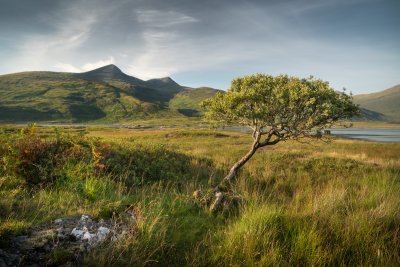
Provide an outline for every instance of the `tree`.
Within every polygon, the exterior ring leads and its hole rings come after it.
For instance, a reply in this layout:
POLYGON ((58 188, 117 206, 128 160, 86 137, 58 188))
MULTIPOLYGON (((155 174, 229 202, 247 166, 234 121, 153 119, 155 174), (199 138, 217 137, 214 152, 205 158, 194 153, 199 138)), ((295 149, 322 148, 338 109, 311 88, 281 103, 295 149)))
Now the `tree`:
POLYGON ((253 142, 249 152, 233 165, 228 174, 223 181, 231 183, 239 170, 254 154, 259 148, 274 145, 282 141, 293 139, 297 140, 301 138, 313 136, 318 137, 317 133, 322 129, 329 127, 342 120, 350 118, 358 114, 358 107, 352 101, 352 97, 342 92, 338 92, 329 87, 329 83, 312 77, 303 79, 286 75, 274 76, 262 74, 257 74, 234 79, 226 93, 217 93, 214 97, 203 102, 203 106, 206 110, 205 117, 212 122, 227 124, 233 123, 251 127, 253 142))

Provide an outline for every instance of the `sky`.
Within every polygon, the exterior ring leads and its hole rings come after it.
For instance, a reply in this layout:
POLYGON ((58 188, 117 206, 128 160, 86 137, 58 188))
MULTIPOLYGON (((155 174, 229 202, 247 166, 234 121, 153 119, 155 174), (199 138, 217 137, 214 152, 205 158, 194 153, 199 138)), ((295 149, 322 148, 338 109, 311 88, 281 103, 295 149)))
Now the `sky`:
POLYGON ((182 85, 195 87, 208 86, 226 90, 233 78, 255 73, 263 73, 275 75, 284 74, 302 77, 313 76, 329 82, 335 90, 345 88, 355 94, 366 93, 383 90, 400 83, 400 0, 394 0, 196 0, 26 0, 0 0, 0 74, 36 70, 82 72, 113 63, 127 74, 143 79, 169 76, 182 85))

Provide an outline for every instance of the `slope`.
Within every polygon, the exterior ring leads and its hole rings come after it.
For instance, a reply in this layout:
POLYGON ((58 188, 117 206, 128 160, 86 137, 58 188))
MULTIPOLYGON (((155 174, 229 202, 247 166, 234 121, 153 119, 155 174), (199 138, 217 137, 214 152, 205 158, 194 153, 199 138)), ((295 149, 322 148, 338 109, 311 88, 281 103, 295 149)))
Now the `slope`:
POLYGON ((4 75, 0 75, 0 122, 21 122, 38 121, 71 122, 86 122, 90 121, 105 122, 127 121, 152 117, 180 117, 185 116, 176 109, 169 109, 169 103, 177 94, 185 89, 170 78, 154 79, 146 81, 127 75, 114 65, 109 65, 95 70, 83 73, 35 72, 27 72, 4 75))
POLYGON ((381 120, 383 119, 392 122, 400 122, 400 84, 393 87, 376 93, 356 95, 354 97, 354 102, 360 105, 360 107, 376 113, 382 116, 377 120, 381 120))
POLYGON ((186 116, 193 117, 201 116, 202 114, 200 103, 204 100, 214 96, 217 92, 221 91, 212 88, 206 87, 194 88, 196 89, 189 88, 181 91, 174 96, 169 103, 169 108, 176 110, 180 113, 186 116))

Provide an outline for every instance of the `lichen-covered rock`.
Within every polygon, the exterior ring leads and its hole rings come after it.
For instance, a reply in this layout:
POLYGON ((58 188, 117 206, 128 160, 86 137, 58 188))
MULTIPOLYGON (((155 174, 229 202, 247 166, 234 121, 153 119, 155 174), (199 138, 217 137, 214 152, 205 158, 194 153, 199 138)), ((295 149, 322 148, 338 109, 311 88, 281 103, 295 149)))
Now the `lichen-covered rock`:
POLYGON ((136 217, 140 217, 140 213, 132 209, 132 214, 124 214, 105 220, 95 220, 92 216, 88 215, 60 218, 52 222, 33 226, 26 230, 23 235, 10 238, 11 244, 6 250, 0 250, 0 267, 7 266, 56 266, 68 264, 72 266, 79 265, 82 263, 84 253, 94 248, 107 241, 114 242, 120 240, 129 230, 136 217), (129 221, 120 219, 125 216, 129 221))

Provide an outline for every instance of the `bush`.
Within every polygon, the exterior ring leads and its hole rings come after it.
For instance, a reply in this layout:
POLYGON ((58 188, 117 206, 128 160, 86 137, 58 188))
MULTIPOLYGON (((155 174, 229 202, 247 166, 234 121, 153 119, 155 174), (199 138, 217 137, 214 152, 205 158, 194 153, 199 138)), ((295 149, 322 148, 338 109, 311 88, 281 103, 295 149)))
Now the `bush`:
MULTIPOLYGON (((68 176, 82 176, 82 171, 74 171, 74 169, 85 169, 84 176, 97 177, 106 175, 125 179, 126 184, 130 186, 157 181, 175 181, 188 179, 193 171, 201 169, 204 175, 209 174, 203 170, 213 168, 210 160, 198 159, 169 149, 163 145, 157 144, 142 145, 138 144, 129 147, 122 145, 104 143, 98 139, 85 137, 81 135, 75 136, 60 133, 57 129, 54 136, 45 138, 39 135, 34 128, 22 129, 20 134, 2 135, 3 141, 0 145, 0 158, 3 162, 2 174, 14 175, 23 178, 29 186, 46 186, 51 185, 58 181, 68 181, 68 176)), ((91 195, 90 188, 84 188, 91 195)))
POLYGON ((13 134, 6 136, 2 136, 3 141, 0 147, 0 157, 3 162, 3 174, 16 175, 24 179, 27 184, 31 186, 45 186, 53 184, 59 178, 65 176, 66 170, 65 166, 68 164, 74 164, 83 161, 89 164, 96 163, 96 157, 91 148, 96 144, 96 140, 92 140, 84 137, 64 135, 57 132, 54 138, 42 138, 32 126, 30 128, 21 130, 17 135, 13 134))

